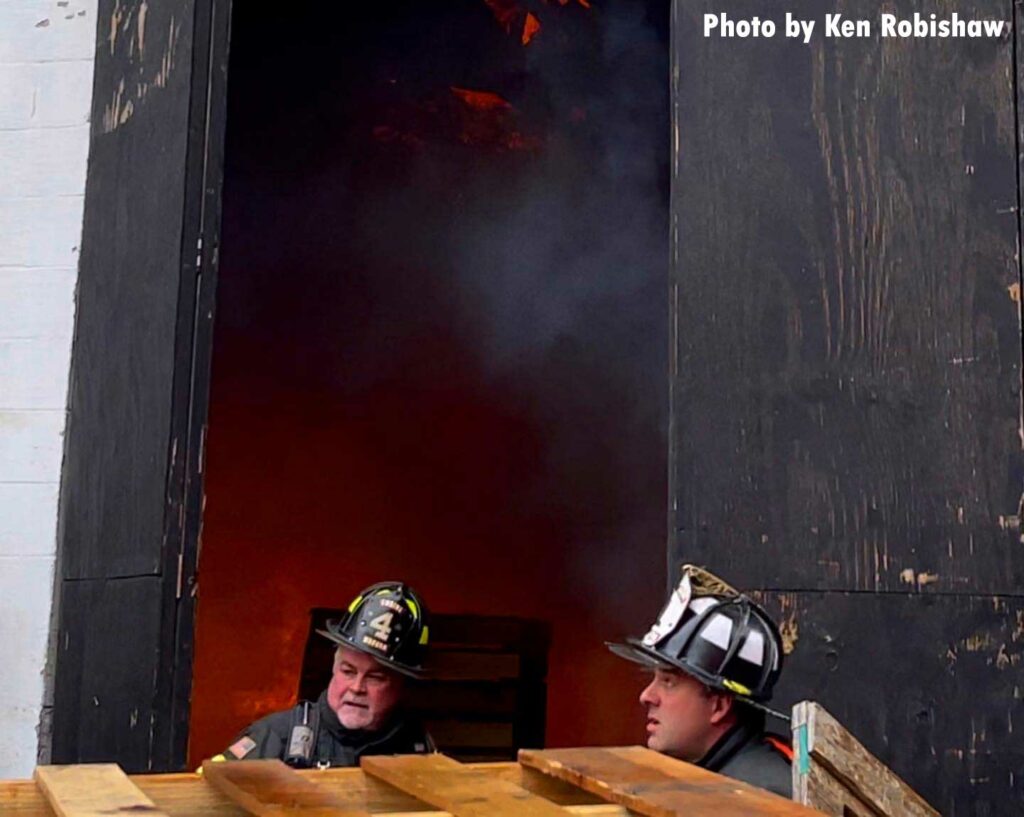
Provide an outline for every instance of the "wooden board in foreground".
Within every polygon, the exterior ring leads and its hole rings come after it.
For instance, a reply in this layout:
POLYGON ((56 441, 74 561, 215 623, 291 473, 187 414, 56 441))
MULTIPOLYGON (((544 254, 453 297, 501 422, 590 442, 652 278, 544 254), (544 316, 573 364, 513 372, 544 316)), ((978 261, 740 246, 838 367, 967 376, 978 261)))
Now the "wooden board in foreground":
POLYGON ((204 780, 250 814, 271 817, 369 817, 368 811, 352 807, 338 796, 299 774, 278 759, 228 762, 204 762, 202 768, 204 780))
POLYGON ((536 750, 520 750, 519 761, 523 765, 574 784, 611 802, 619 804, 634 812, 652 817, 721 817, 732 814, 742 814, 748 817, 821 817, 820 813, 766 791, 641 747, 536 750))
POLYGON ((938 813, 899 777, 875 757, 826 710, 814 702, 806 701, 794 705, 792 719, 793 740, 796 755, 793 766, 794 799, 837 817, 875 817, 880 814, 889 817, 940 817, 938 813))
POLYGON ((55 813, 61 817, 110 817, 114 815, 138 815, 142 817, 166 817, 145 794, 140 791, 116 764, 82 764, 61 766, 41 766, 36 768, 34 776, 37 784, 55 813))
POLYGON ((360 766, 364 772, 457 817, 567 817, 571 812, 506 780, 499 780, 494 776, 441 755, 384 756, 363 757, 360 766))

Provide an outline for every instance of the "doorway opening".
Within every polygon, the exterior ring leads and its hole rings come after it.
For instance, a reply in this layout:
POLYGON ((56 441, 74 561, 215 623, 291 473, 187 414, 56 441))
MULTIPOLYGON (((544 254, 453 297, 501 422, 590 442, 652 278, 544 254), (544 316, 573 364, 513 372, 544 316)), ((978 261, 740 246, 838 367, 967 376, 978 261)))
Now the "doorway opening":
POLYGON ((641 676, 604 649, 604 640, 640 630, 657 610, 665 583, 668 263, 668 2, 628 0, 384 0, 359 6, 300 3, 277 15, 237 2, 232 31, 222 238, 208 434, 189 752, 191 765, 221 750, 247 722, 294 703, 302 681, 311 616, 320 608, 340 608, 366 584, 396 578, 414 586, 435 613, 450 617, 498 617, 538 623, 545 636, 543 735, 520 732, 549 746, 637 743, 642 739, 641 676))

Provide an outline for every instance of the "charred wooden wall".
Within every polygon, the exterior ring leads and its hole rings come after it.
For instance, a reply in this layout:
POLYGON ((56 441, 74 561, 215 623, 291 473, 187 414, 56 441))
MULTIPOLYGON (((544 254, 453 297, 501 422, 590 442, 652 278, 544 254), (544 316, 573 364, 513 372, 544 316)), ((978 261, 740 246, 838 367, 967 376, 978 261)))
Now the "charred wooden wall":
POLYGON ((61 506, 52 758, 57 763, 110 760, 133 772, 180 767, 184 762, 191 677, 192 596, 200 513, 198 482, 205 417, 219 213, 229 0, 183 0, 154 4, 139 0, 100 0, 91 133, 61 506))
MULTIPOLYGON (((782 704, 807 696, 822 702, 947 816, 1012 813, 1024 793, 1024 745, 1012 732, 1022 718, 1020 668, 1024 647, 1024 546, 1021 541, 1022 453, 1017 80, 1014 40, 825 39, 820 32, 824 11, 877 21, 881 10, 912 16, 917 4, 838 0, 828 8, 802 1, 776 11, 754 1, 729 4, 731 17, 794 15, 819 21, 813 41, 704 38, 701 15, 724 10, 703 0, 677 0, 674 6, 673 153, 672 558, 711 565, 740 586, 759 591, 782 620, 793 649, 784 678, 782 704)), ((933 11, 1015 22, 1009 0, 939 3, 933 11)))

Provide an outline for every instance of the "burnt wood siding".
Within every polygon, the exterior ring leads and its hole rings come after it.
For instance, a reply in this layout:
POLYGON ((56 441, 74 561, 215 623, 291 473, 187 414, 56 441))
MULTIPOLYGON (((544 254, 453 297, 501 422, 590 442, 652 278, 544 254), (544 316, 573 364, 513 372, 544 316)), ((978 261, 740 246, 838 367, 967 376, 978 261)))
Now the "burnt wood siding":
POLYGON ((882 10, 906 17, 918 11, 1014 21, 1013 3, 981 0, 924 8, 909 2, 794 3, 782 8, 747 1, 729 5, 730 17, 771 17, 781 25, 774 40, 704 38, 701 15, 725 10, 714 3, 676 0, 673 11, 672 378, 670 563, 704 563, 743 588, 789 592, 795 651, 782 684, 787 698, 817 697, 945 814, 1000 814, 1021 797, 1020 751, 1006 724, 1024 715, 1016 686, 1024 553, 1018 522, 1022 492, 1020 286, 1015 38, 967 40, 881 39, 877 23, 882 10), (873 21, 870 39, 825 39, 824 12, 873 21), (818 21, 810 46, 782 36, 784 12, 818 21), (845 645, 837 665, 823 634, 845 645))
POLYGON ((179 768, 184 762, 191 660, 192 593, 199 523, 201 459, 216 264, 229 4, 221 0, 181 0, 161 4, 100 0, 91 135, 61 505, 53 741, 53 762, 112 760, 131 772, 179 768))

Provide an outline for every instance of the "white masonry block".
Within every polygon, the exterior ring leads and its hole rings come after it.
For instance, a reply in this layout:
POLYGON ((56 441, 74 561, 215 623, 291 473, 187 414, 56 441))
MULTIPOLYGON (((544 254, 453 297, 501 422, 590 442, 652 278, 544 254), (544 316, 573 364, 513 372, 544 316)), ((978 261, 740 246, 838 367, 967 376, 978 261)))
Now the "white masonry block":
POLYGON ((105 31, 98 31, 97 0, 0 0, 0 644, 4 645, 0 679, 0 779, 30 776, 42 741, 48 746, 48 732, 37 733, 43 709, 46 659, 50 626, 70 351, 74 328, 74 299, 82 229, 95 49, 107 47, 112 22, 119 36, 133 23, 115 9, 105 31))
POLYGON ((64 6, 57 0, 3 0, 0 4, 3 36, 0 36, 0 63, 20 62, 25 63, 64 60, 94 59, 97 32, 96 3, 71 0, 64 6))
POLYGON ((4 511, 0 516, 0 556, 53 556, 55 552, 59 482, 49 483, 0 483, 0 506, 4 511))
POLYGON ((86 171, 88 148, 89 124, 74 127, 38 129, 0 130, 0 194, 3 198, 72 196, 81 194, 86 171))
POLYGON ((0 462, 2 466, 0 482, 53 482, 60 478, 65 420, 65 410, 43 410, 29 411, 0 409, 0 462))
POLYGON ((79 246, 81 241, 84 200, 84 182, 83 178, 83 195, 33 199, 0 199, 0 266, 39 267, 77 267, 79 246))
POLYGON ((73 331, 74 303, 77 270, 72 268, 49 269, 0 268, 0 339, 30 339, 70 337, 73 331))
POLYGON ((0 129, 54 128, 88 124, 91 105, 91 90, 93 78, 93 65, 91 59, 41 63, 0 63, 0 129))
POLYGON ((4 666, 0 676, 0 711, 3 715, 3 727, 0 731, 0 774, 3 778, 30 777, 35 763, 37 739, 36 731, 43 694, 43 668, 45 664, 49 632, 50 599, 53 593, 54 557, 16 558, 0 557, 0 642, 4 648, 4 666))
POLYGON ((0 384, 5 384, 0 390, 0 410, 21 409, 47 409, 64 410, 69 375, 71 343, 69 338, 25 339, 0 339, 0 384))

